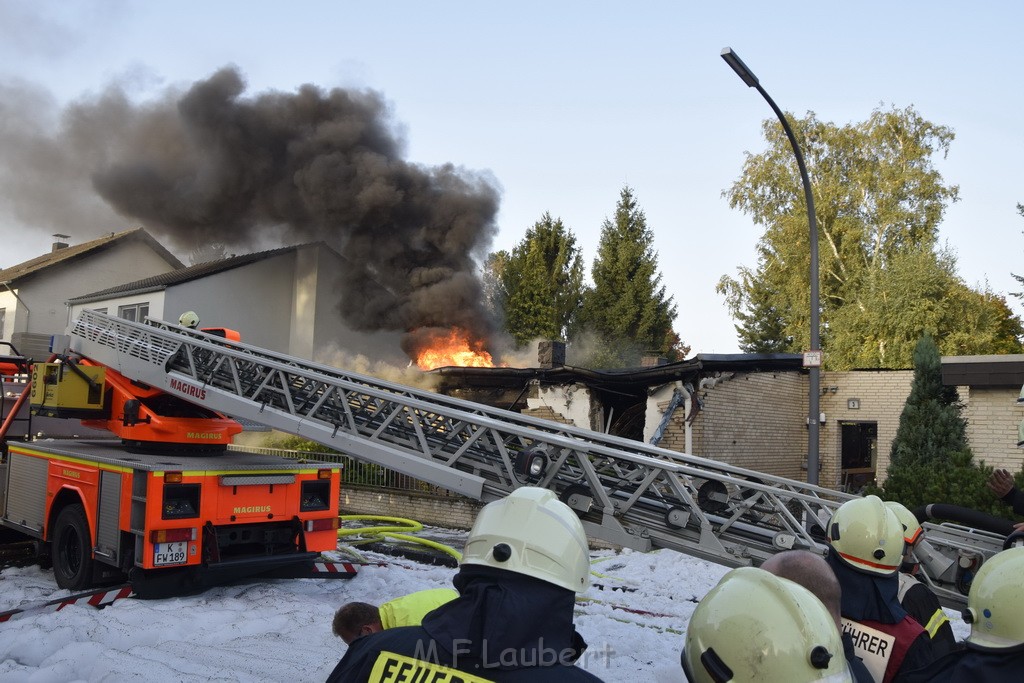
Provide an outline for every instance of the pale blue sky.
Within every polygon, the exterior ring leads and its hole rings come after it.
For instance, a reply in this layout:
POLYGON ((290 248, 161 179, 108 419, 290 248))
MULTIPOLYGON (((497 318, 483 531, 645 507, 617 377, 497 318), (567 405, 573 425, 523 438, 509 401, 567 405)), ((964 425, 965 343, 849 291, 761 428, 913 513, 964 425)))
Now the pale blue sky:
MULTIPOLYGON (((730 3, 640 2, 234 2, 133 2, 0 0, 0 83, 18 79, 48 89, 60 104, 99 90, 114 79, 131 81, 140 100, 173 84, 186 85, 233 63, 247 76, 250 95, 269 89, 292 91, 301 84, 371 88, 384 94, 407 142, 407 159, 430 165, 448 162, 492 175, 502 189, 499 234, 492 248, 511 248, 546 210, 561 219, 578 237, 588 267, 594 257, 602 221, 612 213, 622 185, 631 185, 654 233, 665 284, 679 306, 676 329, 696 353, 736 352, 733 324, 714 288, 720 276, 754 262, 754 246, 762 231, 720 195, 739 175, 745 151, 761 152, 760 122, 773 114, 758 94, 740 81, 718 55, 728 45, 742 57, 782 109, 841 124, 865 119, 877 106, 914 106, 925 118, 956 131, 949 158, 938 163, 947 182, 960 185, 962 200, 948 210, 940 235, 959 255, 960 273, 970 285, 986 281, 999 293, 1016 288, 1009 272, 1024 272, 1024 223, 1014 206, 1024 198, 1020 169, 1024 138, 1020 78, 1024 61, 1019 35, 1024 13, 1018 3, 906 2, 740 2, 730 3)), ((47 252, 52 233, 19 224, 0 209, 1 267, 47 252)), ((94 238, 67 227, 75 242, 94 238)))

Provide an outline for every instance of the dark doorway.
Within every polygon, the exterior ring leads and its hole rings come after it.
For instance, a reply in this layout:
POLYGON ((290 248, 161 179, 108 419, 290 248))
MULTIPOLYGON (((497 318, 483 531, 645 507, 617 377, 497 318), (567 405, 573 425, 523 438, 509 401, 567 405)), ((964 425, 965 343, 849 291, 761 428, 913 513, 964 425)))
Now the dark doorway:
POLYGON ((839 423, 841 428, 841 448, 842 484, 845 491, 856 493, 875 480, 877 459, 877 422, 848 422, 844 421, 839 423))

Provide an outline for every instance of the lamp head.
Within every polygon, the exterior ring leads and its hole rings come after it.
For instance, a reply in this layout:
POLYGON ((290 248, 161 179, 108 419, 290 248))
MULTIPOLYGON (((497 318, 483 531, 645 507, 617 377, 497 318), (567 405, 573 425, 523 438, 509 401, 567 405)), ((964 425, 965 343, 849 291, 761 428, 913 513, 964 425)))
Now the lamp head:
POLYGON ((747 66, 730 47, 724 47, 721 53, 721 56, 745 83, 749 87, 755 87, 759 85, 759 81, 757 78, 747 66))

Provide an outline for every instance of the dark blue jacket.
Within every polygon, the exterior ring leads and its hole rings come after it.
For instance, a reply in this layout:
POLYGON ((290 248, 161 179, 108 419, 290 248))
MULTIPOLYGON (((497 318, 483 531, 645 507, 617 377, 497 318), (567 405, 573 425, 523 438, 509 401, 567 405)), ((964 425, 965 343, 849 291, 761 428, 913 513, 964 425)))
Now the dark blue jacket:
POLYGON ((1024 678, 1024 645, 999 651, 975 649, 969 645, 964 649, 956 651, 919 670, 912 672, 904 679, 903 683, 1020 683, 1024 678))
POLYGON ((572 591, 518 573, 467 564, 461 568, 453 581, 461 596, 427 614, 420 626, 389 629, 354 640, 328 679, 328 683, 359 683, 384 680, 435 680, 446 683, 459 683, 459 672, 487 681, 498 683, 524 682, 551 683, 602 680, 573 664, 584 647, 572 624, 575 596, 572 591), (457 671, 437 673, 439 665, 457 671), (375 666, 387 675, 371 675, 375 666), (401 676, 397 674, 402 666, 407 670, 401 676))

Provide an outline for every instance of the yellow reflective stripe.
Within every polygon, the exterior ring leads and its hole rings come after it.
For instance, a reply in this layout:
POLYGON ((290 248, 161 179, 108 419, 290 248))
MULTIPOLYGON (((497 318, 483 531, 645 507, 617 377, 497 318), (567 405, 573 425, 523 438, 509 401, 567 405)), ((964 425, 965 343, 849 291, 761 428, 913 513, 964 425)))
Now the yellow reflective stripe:
POLYGON ((458 670, 386 651, 382 651, 377 658, 368 680, 372 683, 406 683, 410 682, 445 683, 494 683, 490 680, 468 674, 458 670))
POLYGON ((931 639, 935 637, 939 628, 950 620, 948 618, 941 608, 936 610, 928 622, 924 627, 931 639))
POLYGON ((40 457, 49 460, 53 460, 97 468, 103 470, 125 473, 131 473, 133 470, 131 468, 119 466, 78 457, 67 456, 11 444, 9 447, 10 451, 23 455, 35 457, 40 457))

